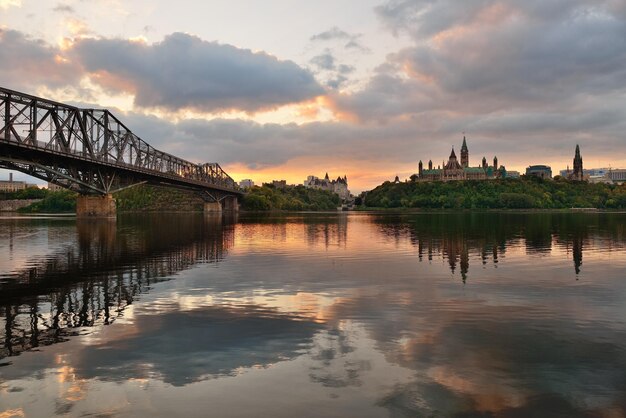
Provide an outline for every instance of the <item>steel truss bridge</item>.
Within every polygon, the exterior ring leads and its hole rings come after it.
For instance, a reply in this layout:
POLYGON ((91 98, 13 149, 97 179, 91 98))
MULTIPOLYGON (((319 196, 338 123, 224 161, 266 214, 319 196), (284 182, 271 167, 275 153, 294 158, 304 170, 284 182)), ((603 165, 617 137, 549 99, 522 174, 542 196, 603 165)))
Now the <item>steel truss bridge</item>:
POLYGON ((219 202, 230 197, 236 197, 243 194, 231 177, 216 163, 196 164, 156 149, 137 136, 107 109, 84 109, 18 92, 0 87, 0 167, 15 170, 77 192, 82 195, 107 195, 140 184, 164 185, 198 192, 208 202, 219 202))

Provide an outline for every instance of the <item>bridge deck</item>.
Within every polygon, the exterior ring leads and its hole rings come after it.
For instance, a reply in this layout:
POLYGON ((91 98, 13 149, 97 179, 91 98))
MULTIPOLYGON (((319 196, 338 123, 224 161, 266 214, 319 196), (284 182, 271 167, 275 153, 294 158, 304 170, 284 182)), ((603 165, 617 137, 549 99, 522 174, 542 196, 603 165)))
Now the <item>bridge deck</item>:
POLYGON ((141 183, 160 184, 221 195, 243 195, 234 180, 216 163, 196 164, 156 149, 137 136, 118 119, 106 109, 83 109, 0 87, 0 118, 4 119, 0 127, 0 166, 17 170, 85 194, 106 194, 141 183), (21 136, 17 128, 25 132, 21 136))

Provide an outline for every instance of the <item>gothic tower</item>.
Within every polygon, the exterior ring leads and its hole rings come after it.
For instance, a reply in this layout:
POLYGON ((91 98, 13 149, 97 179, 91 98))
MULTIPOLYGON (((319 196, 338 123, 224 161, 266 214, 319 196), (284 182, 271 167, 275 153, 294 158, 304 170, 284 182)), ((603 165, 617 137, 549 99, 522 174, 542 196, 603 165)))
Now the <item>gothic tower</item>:
POLYGON ((433 169, 433 165, 432 160, 429 160, 428 167, 429 170, 432 170, 433 169))
POLYGON ((485 171, 488 167, 486 157, 483 157, 482 162, 482 167, 485 171))
POLYGON ((418 173, 419 177, 422 177, 423 171, 423 164, 421 160, 419 162, 418 169, 418 173))
POLYGON ((463 138, 463 143, 461 149, 461 163, 462 167, 469 167, 469 153, 467 145, 465 135, 463 138))
POLYGON ((576 181, 582 181, 583 179, 583 162, 580 153, 579 145, 577 144, 575 152, 575 156, 573 162, 573 174, 572 179, 576 181))
POLYGON ((494 172, 498 169, 498 161, 497 156, 494 156, 493 162, 494 172))

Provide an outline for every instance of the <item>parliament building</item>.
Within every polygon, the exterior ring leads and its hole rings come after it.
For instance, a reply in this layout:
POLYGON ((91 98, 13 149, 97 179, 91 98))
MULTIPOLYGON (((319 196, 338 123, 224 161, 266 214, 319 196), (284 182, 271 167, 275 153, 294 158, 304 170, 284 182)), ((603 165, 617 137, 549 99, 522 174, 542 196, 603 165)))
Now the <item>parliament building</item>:
POLYGON ((488 165, 486 158, 483 157, 481 165, 474 167, 470 167, 469 162, 469 151, 467 145, 466 139, 464 136, 461 151, 461 158, 459 163, 453 147, 447 163, 444 161, 442 165, 434 169, 432 159, 428 163, 428 168, 424 169, 422 161, 419 161, 418 170, 418 174, 411 177, 413 181, 449 181, 472 180, 486 180, 506 177, 506 170, 504 166, 499 166, 497 156, 493 160, 493 165, 488 165))

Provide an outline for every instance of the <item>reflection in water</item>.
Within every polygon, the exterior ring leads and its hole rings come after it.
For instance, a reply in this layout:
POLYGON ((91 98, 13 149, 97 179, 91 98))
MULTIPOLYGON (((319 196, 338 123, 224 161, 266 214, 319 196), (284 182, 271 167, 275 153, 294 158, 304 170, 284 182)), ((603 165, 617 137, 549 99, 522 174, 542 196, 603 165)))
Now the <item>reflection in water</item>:
POLYGON ((3 343, 0 347, 0 358, 18 354, 24 350, 67 340, 68 335, 77 335, 73 329, 101 324, 108 325, 123 314, 126 307, 154 284, 178 272, 204 262, 219 262, 234 242, 232 219, 215 217, 181 217, 173 216, 155 230, 153 221, 145 218, 126 218, 118 223, 109 221, 76 221, 76 240, 69 243, 37 264, 4 277, 0 285, 0 309, 5 322, 3 343))
POLYGON ((506 255, 507 248, 512 247, 517 248, 523 246, 528 254, 549 254, 554 246, 565 247, 571 254, 576 275, 580 273, 583 259, 583 248, 595 240, 600 239, 609 240, 613 244, 607 248, 608 253, 616 246, 621 249, 626 242, 626 238, 621 220, 615 217, 596 214, 572 214, 536 213, 531 215, 515 213, 494 215, 489 213, 449 213, 412 216, 400 215, 380 218, 376 220, 385 234, 396 240, 407 236, 413 245, 417 247, 420 261, 426 256, 428 261, 432 261, 434 256, 446 259, 453 274, 459 269, 463 283, 467 278, 471 253, 478 255, 484 266, 490 261, 496 264, 506 255))
POLYGON ((191 216, 121 217, 117 223, 78 223, 74 221, 0 220, 0 249, 9 253, 10 262, 0 265, 0 316, 3 322, 0 379, 0 416, 230 416, 489 417, 626 417, 626 281, 626 218, 625 214, 481 213, 435 213, 431 214, 315 214, 243 216, 239 220, 191 216))

